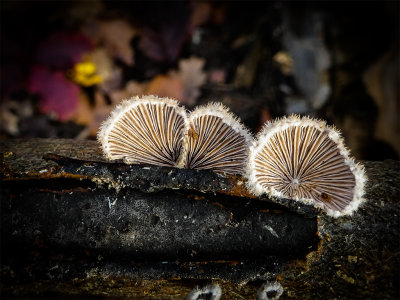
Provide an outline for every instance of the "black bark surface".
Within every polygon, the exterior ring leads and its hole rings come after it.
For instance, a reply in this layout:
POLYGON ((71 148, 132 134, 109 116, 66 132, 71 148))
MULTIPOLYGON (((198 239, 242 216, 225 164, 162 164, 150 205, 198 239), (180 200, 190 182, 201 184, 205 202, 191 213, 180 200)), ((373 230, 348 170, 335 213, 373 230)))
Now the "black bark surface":
POLYGON ((354 215, 334 219, 310 207, 285 199, 256 198, 246 191, 244 178, 234 176, 228 177, 212 172, 109 163, 103 159, 96 143, 91 141, 79 142, 68 140, 1 141, 1 285, 2 295, 8 297, 55 297, 61 295, 98 295, 140 297, 149 295, 155 298, 183 299, 194 286, 212 282, 220 284, 226 298, 254 298, 259 287, 266 280, 278 280, 286 290, 281 298, 349 298, 354 299, 377 298, 394 299, 399 297, 400 236, 399 232, 400 196, 400 165, 398 161, 364 162, 368 178, 366 201, 354 215))

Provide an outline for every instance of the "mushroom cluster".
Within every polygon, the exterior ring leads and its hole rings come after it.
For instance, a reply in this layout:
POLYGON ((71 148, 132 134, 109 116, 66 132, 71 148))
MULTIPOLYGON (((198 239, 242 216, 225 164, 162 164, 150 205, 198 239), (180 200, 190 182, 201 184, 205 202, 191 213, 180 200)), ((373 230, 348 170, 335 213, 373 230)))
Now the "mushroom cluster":
POLYGON ((201 106, 189 113, 175 100, 167 98, 160 98, 153 96, 142 96, 123 101, 102 125, 98 134, 98 139, 107 158, 111 160, 122 159, 129 164, 149 164, 194 169, 207 169, 231 175, 238 174, 246 177, 248 189, 255 195, 267 194, 270 196, 287 198, 313 205, 326 211, 328 215, 335 217, 352 214, 362 204, 366 178, 363 166, 356 163, 345 146, 340 133, 333 127, 327 126, 326 122, 305 117, 292 116, 266 123, 263 128, 254 140, 246 127, 226 107, 219 103, 211 103, 205 106, 201 106))
POLYGON ((206 106, 200 106, 188 115, 185 109, 179 105, 177 101, 169 98, 160 98, 153 96, 144 96, 126 100, 113 111, 111 115, 102 125, 98 134, 98 139, 107 158, 111 160, 122 159, 129 164, 151 164, 163 166, 183 167, 193 169, 208 169, 229 174, 240 174, 244 171, 248 153, 248 148, 252 138, 249 132, 233 114, 224 105, 217 103, 212 103, 206 106))

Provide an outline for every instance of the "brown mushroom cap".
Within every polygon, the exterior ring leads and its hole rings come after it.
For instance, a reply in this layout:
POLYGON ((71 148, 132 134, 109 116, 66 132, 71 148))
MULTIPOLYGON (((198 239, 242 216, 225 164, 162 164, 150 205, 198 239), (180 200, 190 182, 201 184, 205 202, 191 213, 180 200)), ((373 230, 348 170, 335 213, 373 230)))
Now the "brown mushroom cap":
POLYGON ((160 98, 153 96, 144 96, 142 97, 135 97, 124 101, 118 106, 114 110, 111 115, 102 125, 98 134, 98 139, 101 144, 106 157, 112 160, 118 159, 122 159, 129 164, 151 164, 163 166, 182 166, 183 156, 183 142, 185 133, 188 129, 188 123, 185 109, 179 106, 177 101, 169 98, 160 98))
POLYGON ((217 172, 222 172, 228 174, 243 174, 247 160, 248 150, 248 146, 252 138, 249 132, 241 123, 239 119, 235 116, 223 105, 219 103, 212 103, 196 108, 189 116, 190 129, 185 142, 186 155, 185 158, 185 167, 193 169, 211 169, 217 172))
POLYGON ((263 129, 258 135, 256 140, 250 148, 247 169, 248 187, 256 195, 266 193, 272 196, 289 198, 322 208, 330 215, 335 217, 352 214, 358 207, 363 200, 364 186, 366 180, 364 168, 354 162, 344 144, 339 132, 334 128, 326 125, 324 121, 316 120, 305 117, 290 116, 279 120, 265 124, 263 129))

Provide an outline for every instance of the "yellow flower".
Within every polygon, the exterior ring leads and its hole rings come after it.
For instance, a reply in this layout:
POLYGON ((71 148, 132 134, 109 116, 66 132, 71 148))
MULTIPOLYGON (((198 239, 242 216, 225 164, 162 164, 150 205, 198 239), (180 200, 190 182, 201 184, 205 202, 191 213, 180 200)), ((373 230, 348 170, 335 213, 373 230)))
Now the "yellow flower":
POLYGON ((80 62, 74 65, 74 68, 67 73, 67 74, 71 79, 72 80, 80 85, 85 86, 85 87, 92 86, 98 84, 102 82, 102 78, 100 75, 96 74, 96 66, 93 62, 89 61, 83 61, 85 62, 80 62))

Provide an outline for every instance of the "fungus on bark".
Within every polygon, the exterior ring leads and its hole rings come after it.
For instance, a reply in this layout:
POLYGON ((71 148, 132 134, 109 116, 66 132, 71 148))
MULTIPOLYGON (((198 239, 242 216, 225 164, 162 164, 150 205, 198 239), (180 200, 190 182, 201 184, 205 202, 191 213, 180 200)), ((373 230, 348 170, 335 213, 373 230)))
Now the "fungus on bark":
POLYGON ((279 282, 266 282, 261 286, 257 292, 257 300, 278 300, 281 296, 283 294, 284 290, 282 286, 279 282))
POLYGON ((247 169, 248 187, 256 196, 266 193, 272 196, 292 199, 324 209, 329 216, 338 217, 344 215, 351 215, 359 206, 363 200, 364 188, 366 178, 363 166, 354 162, 345 146, 340 133, 333 127, 327 126, 325 122, 306 117, 300 118, 293 115, 273 122, 266 123, 250 148, 247 169))
POLYGON ((187 299, 190 300, 198 300, 203 299, 218 300, 221 298, 222 294, 222 289, 216 284, 211 284, 205 286, 201 288, 200 287, 196 287, 188 294, 187 299))
POLYGON ((185 149, 186 154, 185 161, 185 167, 192 169, 211 169, 217 172, 223 172, 227 174, 242 174, 246 164, 248 152, 248 146, 252 138, 248 130, 241 123, 239 119, 234 115, 223 105, 219 103, 210 103, 210 104, 196 108, 189 116, 190 129, 185 140, 185 149))
POLYGON ((215 103, 196 108, 188 117, 184 108, 179 106, 177 101, 169 98, 160 98, 153 96, 142 96, 123 101, 112 113, 110 117, 103 123, 98 134, 98 139, 101 144, 106 157, 112 160, 122 159, 129 164, 150 164, 164 166, 183 167, 193 169, 207 169, 228 174, 242 174, 247 160, 248 146, 252 138, 248 131, 232 113, 223 104, 215 103))
POLYGON ((188 129, 188 123, 185 109, 179 106, 177 101, 169 98, 160 98, 153 96, 142 96, 123 101, 112 113, 110 117, 102 124, 98 134, 98 139, 107 158, 111 160, 122 159, 129 164, 152 164, 162 166, 171 166, 182 167, 184 158, 183 147, 184 134, 188 129))

